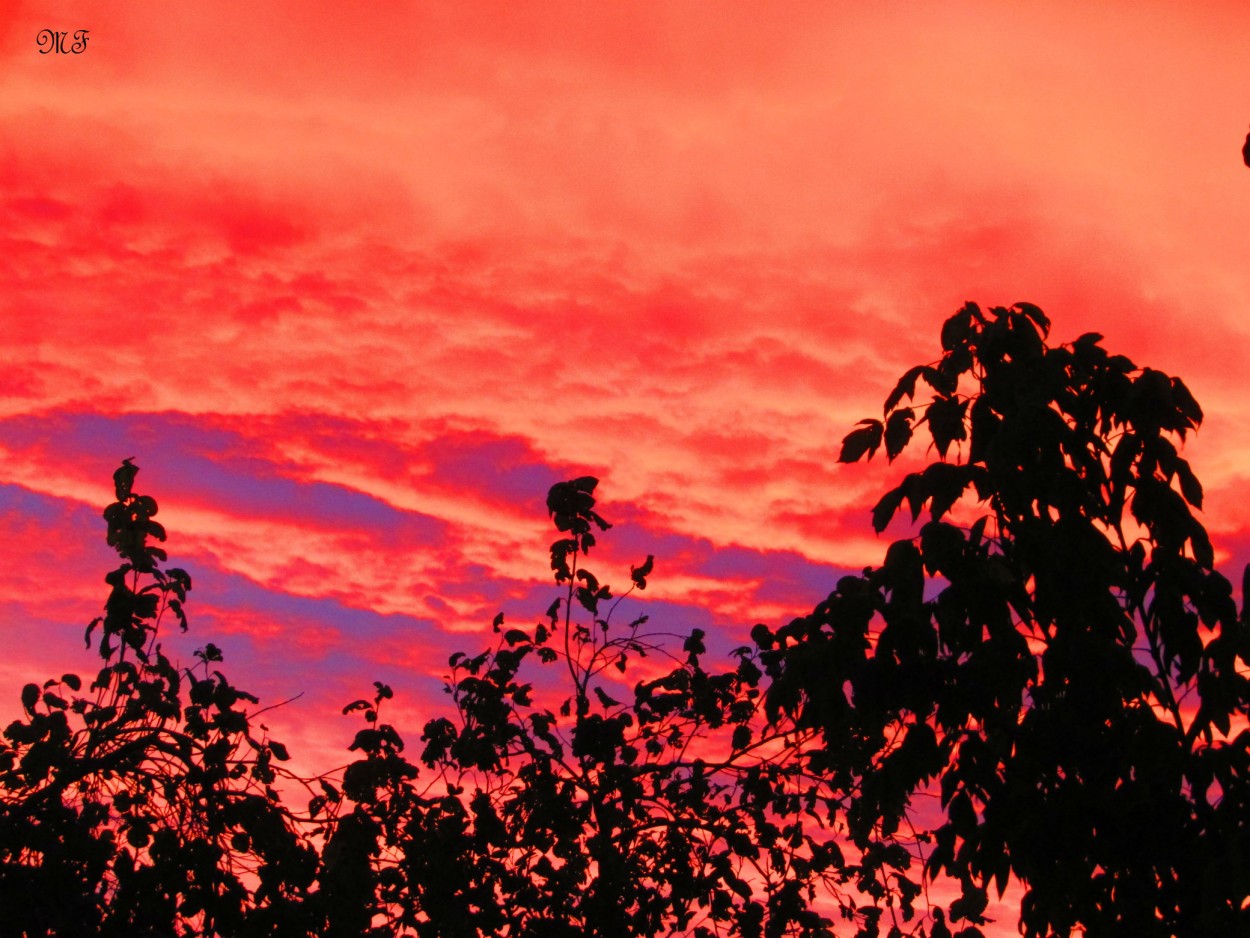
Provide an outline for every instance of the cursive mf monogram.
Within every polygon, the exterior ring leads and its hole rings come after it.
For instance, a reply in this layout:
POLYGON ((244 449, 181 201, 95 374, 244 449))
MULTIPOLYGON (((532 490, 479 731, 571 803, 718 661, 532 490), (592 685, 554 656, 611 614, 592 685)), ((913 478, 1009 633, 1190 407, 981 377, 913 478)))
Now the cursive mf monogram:
POLYGON ((81 29, 74 31, 72 35, 72 42, 68 41, 70 35, 69 31, 57 31, 49 29, 43 29, 37 35, 36 40, 40 54, 56 53, 61 54, 79 54, 85 51, 89 39, 88 34, 89 30, 81 29))

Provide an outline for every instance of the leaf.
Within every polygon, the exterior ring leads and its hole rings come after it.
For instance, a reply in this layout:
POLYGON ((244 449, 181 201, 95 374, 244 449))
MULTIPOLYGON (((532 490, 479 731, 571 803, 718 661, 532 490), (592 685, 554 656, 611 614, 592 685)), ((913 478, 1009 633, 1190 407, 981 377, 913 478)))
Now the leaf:
POLYGON ((1049 333, 1051 323, 1049 319, 1039 307, 1034 304, 1027 302, 1018 302, 1013 304, 1012 308, 1017 309, 1030 319, 1037 327, 1042 337, 1045 338, 1049 333))
POLYGON ((972 321, 971 313, 965 307, 945 321, 942 327, 940 339, 942 347, 945 351, 951 351, 967 341, 971 333, 972 321))
POLYGON ((576 597, 580 604, 593 615, 597 615, 598 594, 585 587, 578 587, 575 592, 576 597))
POLYGON ((882 533, 886 528, 899 507, 904 497, 904 486, 900 485, 884 495, 872 510, 872 522, 874 530, 878 533, 882 533))
POLYGON ((134 480, 139 468, 131 463, 135 457, 130 457, 123 460, 122 465, 114 472, 113 477, 117 502, 125 502, 130 496, 134 480))
POLYGON ((349 747, 349 751, 354 751, 358 750, 368 753, 377 751, 381 737, 380 733, 374 729, 363 729, 358 732, 349 747))
POLYGON ((341 799, 341 793, 335 786, 324 779, 318 779, 318 783, 328 800, 333 803, 338 803, 341 799))
POLYGON ((838 462, 849 463, 856 462, 866 454, 870 458, 880 446, 884 428, 880 421, 872 420, 863 420, 861 429, 853 431, 843 439, 838 462))
POLYGON ((693 655, 704 654, 706 651, 703 641, 705 633, 702 629, 695 628, 685 640, 683 646, 683 651, 687 652, 693 655))
POLYGON ((274 757, 281 761, 287 761, 291 758, 285 745, 277 741, 271 740, 268 743, 269 751, 273 753, 274 757))
POLYGON ((908 370, 902 377, 885 401, 883 413, 887 414, 894 409, 904 396, 911 400, 914 396, 916 380, 924 370, 924 366, 917 366, 908 370))
POLYGON ((888 460, 892 462, 902 451, 910 440, 912 435, 911 421, 914 417, 914 411, 910 408, 901 408, 891 413, 886 423, 884 436, 888 460))
POLYGON ((956 440, 963 440, 967 437, 964 419, 969 403, 966 399, 962 402, 952 397, 941 397, 932 401, 928 407, 925 418, 928 422, 934 443, 942 458, 946 458, 950 443, 956 440))
POLYGON ((931 521, 921 529, 921 550, 923 554, 925 568, 932 574, 940 574, 952 580, 962 558, 965 544, 963 532, 958 528, 945 522, 931 521))
POLYGON ((958 836, 965 839, 970 839, 978 824, 977 815, 971 799, 966 791, 961 790, 952 799, 947 810, 951 825, 958 836))
POLYGON ((1192 471, 1188 461, 1179 458, 1176 463, 1176 469, 1179 480, 1181 493, 1189 504, 1201 510, 1203 499, 1203 487, 1192 471))
POLYGON ((968 481, 967 467, 943 463, 936 463, 928 467, 922 475, 927 496, 931 499, 930 508, 932 519, 937 522, 946 514, 963 493, 968 481))
POLYGON ((723 876, 723 880, 730 888, 735 893, 744 900, 750 900, 752 897, 751 889, 748 883, 727 869, 726 869, 723 876))
POLYGON ((1083 334, 1074 341, 1073 345, 1080 347, 1097 345, 1105 337, 1101 334, 1096 332, 1088 332, 1083 334))
POLYGON ((566 483, 575 490, 587 494, 593 493, 599 481, 596 477, 590 476, 583 476, 566 483))
POLYGON ((631 578, 638 589, 645 590, 646 586, 646 577, 652 573, 654 559, 653 555, 648 554, 643 564, 637 567, 631 566, 631 578))
POLYGON ((748 725, 738 725, 733 732, 731 744, 734 750, 742 750, 751 744, 752 734, 748 725))
POLYGON ((1204 569, 1210 570, 1214 568, 1214 551, 1207 532, 1199 522, 1192 520, 1189 535, 1195 561, 1204 569))
POLYGON ((600 703, 605 709, 613 707, 620 706, 620 701, 613 698, 604 692, 600 687, 596 686, 593 690, 600 703))
POLYGON ((921 373, 925 380, 935 392, 941 395, 949 395, 954 394, 957 388, 958 376, 930 366, 923 366, 921 373))
POLYGON ((1201 424, 1203 419, 1203 412, 1187 387, 1179 378, 1173 377, 1171 381, 1173 400, 1181 414, 1195 427, 1201 424))
POLYGON ((492 625, 493 632, 498 633, 504 621, 504 612, 499 612, 494 618, 492 625))
POLYGON ((178 619, 181 631, 186 632, 188 628, 188 624, 187 617, 183 608, 182 603, 179 599, 170 599, 168 605, 178 619))

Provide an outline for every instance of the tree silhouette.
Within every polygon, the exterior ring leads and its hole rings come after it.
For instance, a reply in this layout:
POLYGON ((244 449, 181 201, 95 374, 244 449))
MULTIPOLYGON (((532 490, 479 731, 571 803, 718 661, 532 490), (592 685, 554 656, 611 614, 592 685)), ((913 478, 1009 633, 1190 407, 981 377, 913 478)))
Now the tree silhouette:
POLYGON ((184 602, 192 580, 181 568, 160 569, 166 552, 149 541, 166 539, 153 498, 132 491, 137 468, 128 458, 114 475, 117 501, 104 510, 109 542, 124 562, 104 578, 111 588, 104 615, 87 626, 87 646, 98 628, 101 669, 86 689, 75 673, 25 687, 20 695, 25 716, 6 727, 0 755, 0 931, 5 935, 286 935, 307 917, 304 901, 317 869, 317 855, 273 787, 288 756, 282 744, 258 733, 243 706, 258 699, 234 687, 215 666, 223 656, 211 643, 196 652, 197 665, 181 670, 166 658, 159 643, 160 626, 171 616, 185 629, 184 602))
MULTIPOLYGON (((366 721, 349 748, 360 756, 339 772, 306 779, 283 770, 287 748, 256 729, 259 700, 232 685, 218 669, 222 651, 211 644, 197 651, 194 667, 178 668, 162 651, 159 628, 171 616, 185 630, 190 575, 165 563, 155 499, 132 491, 137 468, 127 459, 114 475, 117 501, 104 510, 109 540, 124 562, 105 578, 111 588, 104 614, 87 627, 104 665, 88 687, 73 673, 22 689, 24 716, 6 727, 0 751, 0 935, 356 936, 369 935, 826 935, 830 920, 813 905, 820 898, 848 919, 858 916, 835 836, 814 808, 822 803, 823 781, 805 770, 800 756, 817 735, 787 724, 762 731, 760 672, 750 646, 737 649, 737 667, 720 674, 703 669, 703 633, 686 635, 678 656, 664 650, 663 635, 644 632, 645 614, 622 627, 611 623, 618 599, 582 562, 608 524, 595 510, 595 479, 586 477, 553 486, 547 504, 561 536, 551 547, 552 568, 563 592, 532 631, 509 628, 495 618, 496 646, 475 656, 455 655, 449 660, 452 712, 425 724, 420 768, 405 758, 403 737, 379 716, 393 690, 376 681, 373 695, 344 707, 366 721), (603 678, 648 655, 672 660, 626 694, 603 678), (564 675, 570 691, 562 702, 544 700, 522 673, 533 667, 564 675), (287 808, 282 796, 302 788, 311 794, 306 815, 287 808)), ((630 591, 645 589, 654 558, 630 569, 630 591)))
POLYGON ((879 533, 905 504, 914 522, 928 514, 917 535, 891 544, 881 567, 844 580, 813 613, 777 631, 765 653, 770 714, 790 714, 823 734, 828 776, 854 799, 846 819, 856 846, 868 852, 899 848, 891 862, 898 876, 954 877, 962 893, 929 934, 950 935, 945 919, 982 923, 989 886, 1001 892, 1013 876, 1025 885, 1019 921, 1025 936, 1068 935, 1079 924, 1090 935, 1250 934, 1250 756, 1247 616, 1235 609, 1230 583, 1214 569, 1212 544, 1190 508, 1201 508, 1202 488, 1177 446, 1203 415, 1183 382, 1106 352, 1092 332, 1067 345, 1047 346, 1048 319, 1031 303, 984 312, 969 303, 943 325, 941 360, 909 370, 886 400, 883 420, 866 420, 843 441, 842 461, 871 457, 883 443, 890 461, 903 452, 917 428, 924 426, 938 459, 886 494, 871 512, 879 533), (931 389, 923 403, 916 403, 918 381, 931 389))
MULTIPOLYGON (((711 674, 701 666, 704 634, 697 630, 683 639, 682 658, 666 653, 662 634, 645 632, 645 614, 622 626, 611 621, 621 599, 583 563, 599 533, 611 527, 595 509, 595 478, 585 477, 554 485, 546 503, 561 536, 551 546, 552 568, 562 591, 532 630, 505 627, 503 613, 494 622, 497 644, 476 656, 452 655, 448 683, 455 712, 425 724, 421 759, 429 778, 401 756, 403 739, 377 716, 391 689, 378 683, 374 697, 351 702, 344 712, 362 711, 367 723, 352 746, 366 755, 345 773, 342 792, 355 806, 341 818, 326 850, 339 863, 329 886, 358 900, 344 916, 344 934, 357 934, 377 914, 386 921, 377 934, 562 936, 739 935, 825 935, 833 924, 827 913, 858 914, 848 884, 853 878, 821 808, 828 795, 822 779, 807 770, 802 752, 817 736, 784 723, 761 733, 761 673, 750 647, 739 648, 734 670, 711 674), (676 660, 652 679, 635 683, 631 701, 604 675, 623 676, 633 662, 649 655, 676 660), (540 699, 528 668, 563 673, 568 692, 562 701, 540 699)), ((645 589, 654 557, 630 569, 631 591, 645 589)))
POLYGON ((596 509, 597 480, 586 476, 552 486, 546 506, 558 533, 549 553, 558 596, 530 629, 495 618, 490 647, 448 659, 448 711, 424 723, 419 756, 409 759, 402 733, 382 717, 394 692, 382 682, 342 711, 361 719, 346 767, 307 779, 284 770, 289 753, 258 724, 259 701, 229 683, 211 643, 184 669, 162 653, 159 628, 171 617, 183 628, 190 576, 166 563, 155 500, 132 491, 137 468, 127 459, 113 476, 117 501, 104 510, 109 542, 121 555, 103 615, 86 629, 103 663, 87 689, 74 673, 27 687, 0 746, 0 936, 581 936, 919 936, 980 936, 991 890, 1023 884, 1019 926, 1026 936, 1250 934, 1250 667, 1250 626, 1195 514, 1203 489, 1177 447, 1203 416, 1183 382, 1106 352, 1095 333, 1052 347, 1043 311, 1027 303, 985 312, 969 303, 942 326, 940 360, 909 370, 887 398, 882 419, 865 420, 844 439, 841 460, 900 456, 921 427, 937 460, 909 474, 871 510, 878 533, 906 506, 918 531, 890 545, 880 567, 842 578, 812 613, 774 630, 759 623, 723 671, 706 668, 705 634, 652 631, 644 613, 622 623, 624 597, 647 589, 655 558, 632 567, 622 596, 585 565, 608 523, 596 509), (929 896, 937 879, 957 887, 953 902, 929 896), (283 801, 305 792, 306 813, 283 801))

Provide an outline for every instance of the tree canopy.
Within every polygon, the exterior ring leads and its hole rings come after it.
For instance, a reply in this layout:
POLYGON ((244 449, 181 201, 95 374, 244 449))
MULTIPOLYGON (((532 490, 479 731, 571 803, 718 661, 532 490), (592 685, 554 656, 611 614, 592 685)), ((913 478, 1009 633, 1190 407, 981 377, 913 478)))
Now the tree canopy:
POLYGON ((386 714, 394 691, 381 682, 342 710, 358 722, 348 766, 306 779, 286 770, 290 753, 259 724, 260 701, 229 683, 212 643, 183 666, 163 654, 161 628, 185 628, 190 575, 166 564, 155 499, 134 492, 137 467, 127 459, 114 475, 116 501, 104 510, 108 542, 120 554, 103 614, 86 629, 102 665, 89 685, 73 673, 22 688, 23 715, 6 727, 0 749, 0 935, 650 936, 980 936, 991 894, 1019 882, 1024 935, 1226 935, 1250 932, 1250 730, 1250 631, 1199 519, 1203 490, 1180 449, 1203 415, 1183 382, 1105 351, 1097 334, 1049 346, 1049 321, 1035 305, 983 310, 969 303, 942 326, 940 359, 905 372, 878 418, 864 421, 843 440, 842 461, 903 456, 918 435, 930 444, 916 466, 870 510, 875 530, 911 530, 888 547, 881 565, 844 578, 811 613, 779 627, 756 624, 722 668, 709 667, 705 634, 659 631, 633 609, 658 565, 651 555, 632 568, 620 594, 586 564, 610 524, 598 511, 594 477, 553 485, 546 506, 558 534, 549 551, 557 593, 543 615, 525 628, 495 617, 489 647, 448 659, 449 708, 422 726, 416 756, 386 714))
POLYGON ((922 427, 938 460, 905 478, 871 510, 878 532, 905 506, 920 532, 890 545, 882 567, 845 580, 813 613, 779 630, 770 662, 769 706, 824 734, 824 770, 856 795, 847 819, 855 842, 866 850, 901 843, 922 859, 925 878, 948 875, 963 884, 949 917, 979 922, 989 886, 1001 891, 1013 875, 1025 885, 1019 923, 1026 936, 1066 935, 1078 924, 1089 934, 1233 934, 1247 932, 1250 885, 1248 682, 1250 632, 1194 509, 1202 508, 1203 489, 1177 447, 1203 416, 1183 382, 1104 350, 1096 333, 1056 347, 1045 344, 1050 323, 1038 307, 1023 303, 985 313, 969 303, 942 326, 942 358, 907 371, 885 401, 883 419, 865 421, 843 441, 842 461, 870 458, 882 446, 893 461, 922 427), (925 792, 936 792, 941 809, 911 813, 925 792))

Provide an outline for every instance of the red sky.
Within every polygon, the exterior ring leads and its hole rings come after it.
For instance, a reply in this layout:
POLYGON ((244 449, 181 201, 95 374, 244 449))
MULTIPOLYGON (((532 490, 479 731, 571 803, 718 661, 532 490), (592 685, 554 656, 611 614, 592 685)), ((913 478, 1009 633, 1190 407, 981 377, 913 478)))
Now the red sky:
POLYGON ((480 646, 495 611, 526 623, 550 602, 543 495, 554 480, 594 473, 610 531, 593 569, 618 585, 649 552, 657 567, 641 609, 672 631, 709 628, 728 649, 759 619, 775 624, 812 609, 843 571, 878 562, 889 539, 872 536, 867 510, 903 468, 837 466, 838 441, 858 418, 873 415, 903 369, 937 356, 939 323, 965 301, 1042 305, 1060 341, 1098 330, 1109 348, 1186 379, 1208 415, 1188 453, 1207 488, 1207 526, 1235 583, 1250 552, 1244 455, 1250 448, 1250 174, 1238 155, 1250 117, 1250 21, 1240 3, 965 4, 555 3, 60 3, 7 0, 0 15, 0 310, 6 365, 0 373, 0 688, 64 670, 92 668, 79 631, 101 606, 110 557, 99 512, 123 456, 140 464, 139 488, 160 500, 172 558, 195 577, 187 649, 215 640, 236 680, 272 702, 304 691, 304 699, 271 716, 293 748, 337 753, 350 737, 336 709, 382 678, 396 687, 410 736, 443 700, 439 679, 449 651, 480 646), (40 55, 34 37, 43 28, 91 30, 83 55, 40 55))

